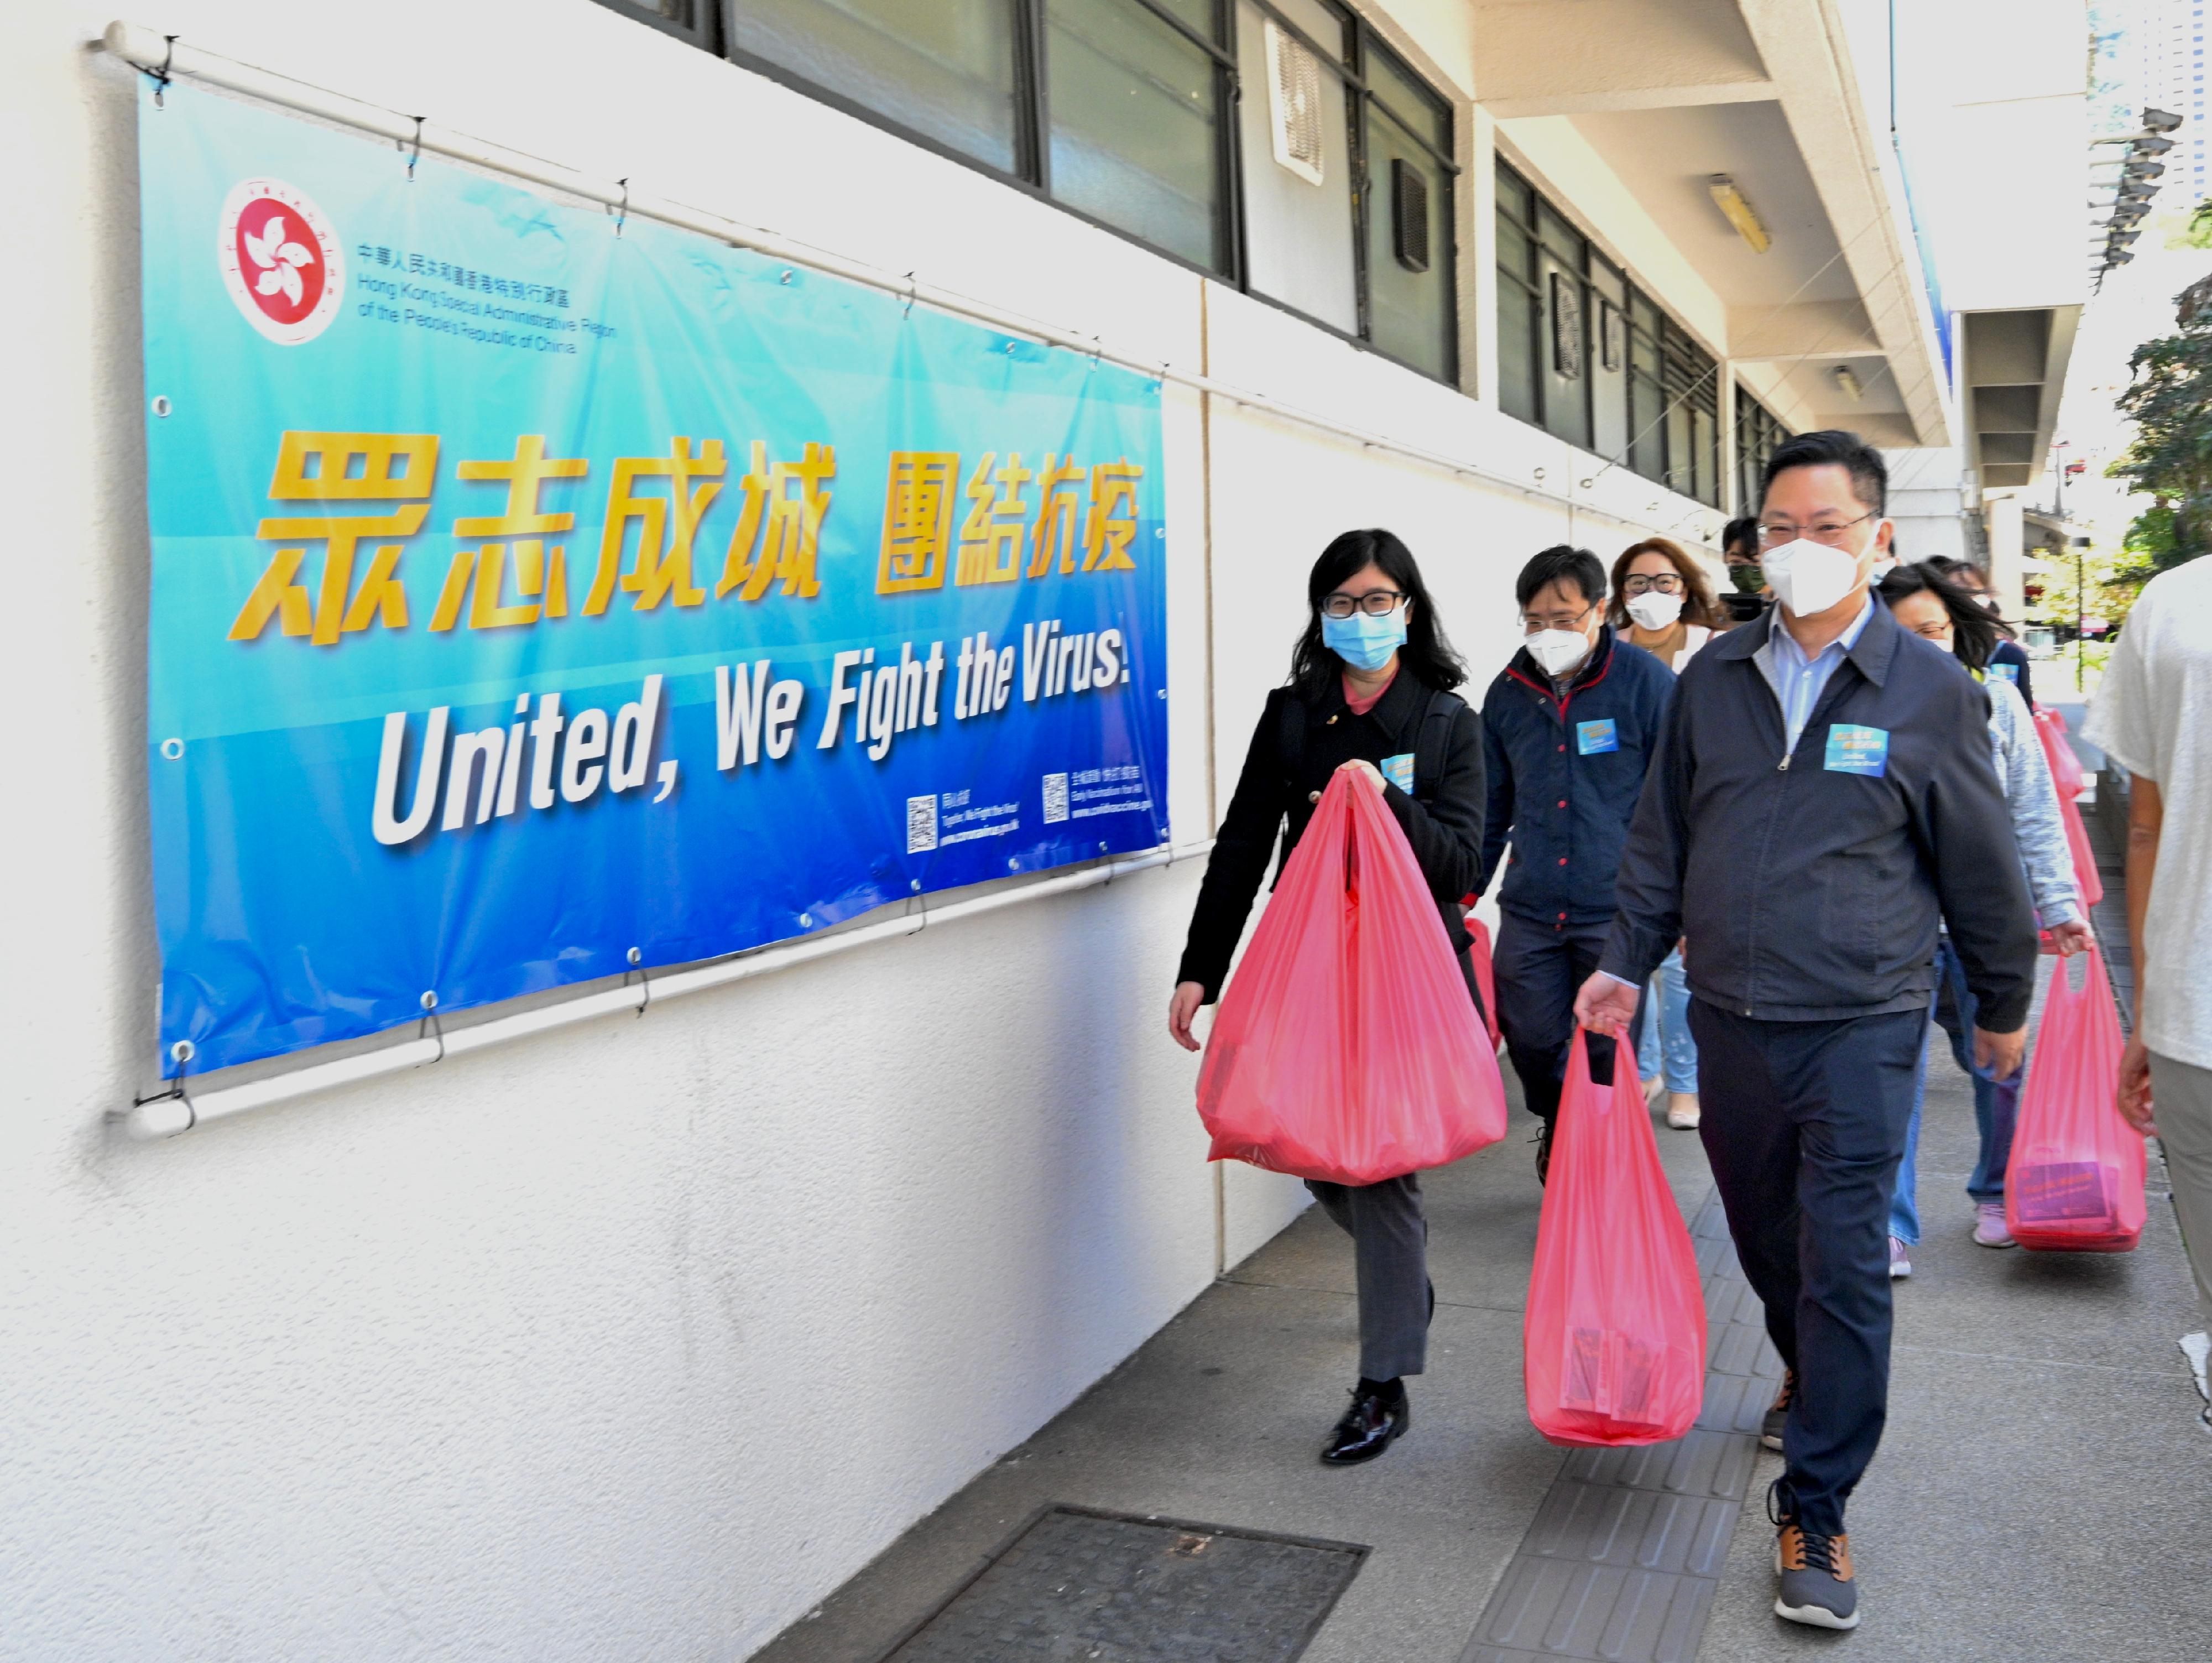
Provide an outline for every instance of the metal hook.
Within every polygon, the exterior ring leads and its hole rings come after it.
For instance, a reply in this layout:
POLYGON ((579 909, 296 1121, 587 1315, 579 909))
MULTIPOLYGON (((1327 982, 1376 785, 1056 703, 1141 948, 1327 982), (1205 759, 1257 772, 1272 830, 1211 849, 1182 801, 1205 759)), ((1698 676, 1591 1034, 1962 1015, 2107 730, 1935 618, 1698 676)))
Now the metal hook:
POLYGON ((190 1063, 196 1057, 196 1047, 189 1039, 181 1039, 173 1043, 169 1054, 178 1066, 178 1071, 167 1089, 150 1096, 133 1097, 134 1108, 158 1102, 174 1101, 183 1102, 187 1111, 187 1122, 183 1130, 189 1131, 197 1125, 197 1110, 185 1089, 190 1063))
POLYGON ((166 108, 165 94, 173 79, 173 49, 178 36, 172 34, 164 37, 166 46, 164 58, 161 66, 148 72, 155 83, 154 103, 157 109, 166 108))

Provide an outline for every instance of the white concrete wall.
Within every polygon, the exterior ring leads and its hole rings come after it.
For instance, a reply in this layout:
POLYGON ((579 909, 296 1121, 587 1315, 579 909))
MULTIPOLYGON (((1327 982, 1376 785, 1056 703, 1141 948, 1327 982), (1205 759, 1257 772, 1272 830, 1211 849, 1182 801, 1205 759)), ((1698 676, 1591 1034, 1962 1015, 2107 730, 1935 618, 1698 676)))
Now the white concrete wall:
MULTIPOLYGON (((153 956, 142 773, 145 585, 131 78, 89 48, 111 12, 88 0, 0 8, 0 153, 11 157, 12 258, 0 265, 0 474, 21 583, 0 622, 0 699, 15 720, 0 992, 9 1047, 0 1079, 0 1660, 588 1660, 745 1656, 1106 1371, 1206 1285, 1216 1269, 1214 1186, 1191 1104, 1192 1066, 1159 1030, 1197 871, 1161 871, 144 1147, 120 1142, 106 1117, 151 1083, 153 956)), ((1216 373, 1555 488, 1572 481, 1591 506, 1575 513, 1230 409, 1212 412, 1211 528, 1194 398, 1168 400, 1174 816, 1180 837, 1205 835, 1210 789, 1224 800, 1263 689, 1281 676, 1306 564, 1330 531, 1388 523, 1425 557, 1455 634, 1486 683, 1511 645, 1510 574, 1532 549, 1570 535, 1608 554, 1647 527, 1694 539, 1718 516, 1218 287, 1118 239, 582 0, 392 0, 374 12, 255 0, 168 0, 141 19, 203 46, 962 288, 1161 359, 1195 365, 1206 314, 1216 373)), ((1239 1168, 1224 1181, 1230 1259, 1260 1245, 1297 1211, 1296 1186, 1239 1168)))

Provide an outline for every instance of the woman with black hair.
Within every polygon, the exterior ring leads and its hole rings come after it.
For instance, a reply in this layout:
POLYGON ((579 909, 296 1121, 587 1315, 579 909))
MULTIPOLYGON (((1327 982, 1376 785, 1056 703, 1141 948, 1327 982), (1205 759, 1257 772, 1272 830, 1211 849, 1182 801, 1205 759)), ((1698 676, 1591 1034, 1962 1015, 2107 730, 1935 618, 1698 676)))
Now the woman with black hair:
MULTIPOLYGON (((2027 703, 2009 680, 1990 673, 1992 652, 2003 638, 2002 623, 1971 592, 1934 561, 1899 566, 1881 580, 1879 592, 1902 628, 1950 652, 1985 687, 1991 752, 2037 913, 2057 953, 2069 956, 2091 944, 2055 789, 2027 703)), ((2024 1070, 1997 1082, 1973 1065, 1970 1043, 1977 1008, 1948 935, 1938 938, 1936 1018, 1946 1027, 1956 1059, 1972 1077, 1980 1156, 1966 1187, 1976 1210, 1975 1242, 1996 1249, 2014 1245, 2004 1220, 2004 1179, 2024 1070)), ((1919 1241, 1916 1159, 1927 1067, 1927 1046, 1923 1041, 1918 1086, 1892 1203, 1890 1255, 1892 1278, 1911 1275, 1910 1248, 1919 1241)))
POLYGON ((1997 601, 1982 569, 1969 561, 1937 556, 1925 562, 1977 603, 1995 626, 1994 642, 1985 659, 1985 679, 2011 680, 2032 711, 2034 706, 2030 659, 2013 636, 2012 628, 2001 618, 1997 601))
MULTIPOLYGON (((1337 537, 1309 574, 1309 617, 1293 652, 1289 684, 1269 693, 1202 882, 1169 1013, 1170 1033, 1188 1050, 1200 1048, 1191 1027, 1199 1008, 1217 999, 1281 827, 1278 877, 1334 774, 1351 771, 1358 788, 1378 791, 1407 836, 1437 905, 1439 921, 1476 1002, 1462 898, 1474 889, 1480 863, 1485 798, 1484 750, 1480 717, 1452 690, 1466 679, 1410 551, 1389 531, 1364 529, 1337 537)), ((1417 1174, 1360 1187, 1309 1180, 1308 1188, 1354 1241, 1360 1334, 1360 1378, 1321 1459, 1345 1466, 1376 1457, 1410 1425, 1403 1376, 1422 1373, 1434 1296, 1425 1268, 1426 1228, 1417 1174)))

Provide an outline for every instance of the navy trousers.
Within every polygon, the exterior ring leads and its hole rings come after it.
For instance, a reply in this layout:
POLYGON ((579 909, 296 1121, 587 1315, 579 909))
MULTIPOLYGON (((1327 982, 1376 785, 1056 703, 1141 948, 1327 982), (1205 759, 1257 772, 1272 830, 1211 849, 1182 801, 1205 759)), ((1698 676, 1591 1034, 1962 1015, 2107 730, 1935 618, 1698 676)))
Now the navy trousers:
POLYGON ((1824 1022, 1771 1022, 1743 1017, 1693 997, 1689 1023, 1698 1045, 1702 1138, 1746 1275, 1763 1302, 1768 1335, 1798 1381, 1784 1435, 1785 1477, 1801 1525, 1821 1534, 1841 1532, 1845 1503, 1872 1458, 1885 1425, 1893 1312, 1887 1241, 1890 1200, 1914 1102, 1918 1056, 1928 1019, 1925 1009, 1824 1022))
MULTIPOLYGON (((1556 1117, 1575 1029, 1574 1002, 1581 986, 1596 968, 1610 932, 1610 922, 1547 925, 1504 912, 1494 950, 1493 968, 1500 1030, 1530 1111, 1547 1122, 1556 1117)), ((1614 1041, 1595 1032, 1589 1037, 1592 1077, 1597 1083, 1610 1084, 1614 1041)), ((1646 993, 1640 997, 1632 1035, 1641 1031, 1646 993)))

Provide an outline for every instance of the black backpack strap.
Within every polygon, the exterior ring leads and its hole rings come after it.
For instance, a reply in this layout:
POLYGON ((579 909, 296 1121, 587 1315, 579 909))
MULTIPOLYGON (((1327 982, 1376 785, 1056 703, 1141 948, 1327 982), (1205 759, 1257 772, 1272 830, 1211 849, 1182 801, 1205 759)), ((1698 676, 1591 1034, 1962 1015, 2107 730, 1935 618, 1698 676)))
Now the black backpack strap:
POLYGON ((1430 689, 1417 731, 1414 754, 1414 789, 1412 794, 1417 800, 1432 800, 1446 768, 1451 733, 1459 710, 1464 707, 1464 701, 1452 693, 1430 689))
POLYGON ((1279 711, 1278 756, 1287 786, 1295 792, 1301 777, 1307 725, 1306 710, 1295 689, 1285 689, 1279 711))

